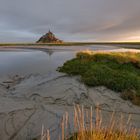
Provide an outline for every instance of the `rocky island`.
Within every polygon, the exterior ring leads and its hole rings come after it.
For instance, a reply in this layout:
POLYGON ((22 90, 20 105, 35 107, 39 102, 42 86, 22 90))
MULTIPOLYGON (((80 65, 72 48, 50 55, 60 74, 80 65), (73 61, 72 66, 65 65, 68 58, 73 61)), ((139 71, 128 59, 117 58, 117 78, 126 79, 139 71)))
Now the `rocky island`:
POLYGON ((55 36, 49 29, 49 32, 42 36, 36 43, 63 43, 63 41, 55 37, 55 36))

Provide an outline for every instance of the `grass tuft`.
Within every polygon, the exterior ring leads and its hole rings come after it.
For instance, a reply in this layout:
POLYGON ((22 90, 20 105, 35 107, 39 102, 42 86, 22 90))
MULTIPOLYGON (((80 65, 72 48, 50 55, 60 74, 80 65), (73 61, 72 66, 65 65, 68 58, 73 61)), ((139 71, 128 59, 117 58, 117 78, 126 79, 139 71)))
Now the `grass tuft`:
MULTIPOLYGON (((59 136, 59 140, 139 140, 139 130, 135 128, 130 125, 131 119, 131 115, 128 116, 128 119, 124 119, 126 118, 121 114, 119 115, 117 119, 115 112, 113 112, 110 118, 111 119, 107 121, 107 124, 103 119, 101 111, 98 105, 96 108, 96 111, 93 110, 92 107, 89 109, 84 109, 83 105, 81 108, 78 104, 74 108, 73 124, 74 128, 73 132, 75 133, 71 134, 66 133, 68 128, 69 120, 69 115, 67 112, 64 116, 63 114, 61 125, 61 135, 59 136), (93 119, 95 116, 95 120, 93 119), (92 115, 95 114, 94 116, 92 115)), ((41 140, 50 140, 49 130, 48 132, 44 131, 41 136, 41 140)))
POLYGON ((108 88, 117 92, 121 92, 121 97, 126 100, 130 100, 133 104, 140 105, 140 53, 132 52, 96 52, 87 51, 78 53, 77 54, 76 58, 73 59, 68 61, 61 67, 59 69, 60 72, 64 72, 70 75, 80 75, 83 82, 89 86, 105 86, 108 88))

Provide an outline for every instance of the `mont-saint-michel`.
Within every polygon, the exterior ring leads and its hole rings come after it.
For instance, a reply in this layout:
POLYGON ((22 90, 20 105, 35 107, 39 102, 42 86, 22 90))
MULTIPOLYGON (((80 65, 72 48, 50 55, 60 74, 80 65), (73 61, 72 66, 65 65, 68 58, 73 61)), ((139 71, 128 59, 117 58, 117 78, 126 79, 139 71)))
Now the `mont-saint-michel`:
POLYGON ((136 0, 129 0, 125 1, 119 0, 93 1, 89 0, 83 1, 79 0, 75 1, 56 0, 50 1, 39 0, 9 1, 1 1, 0 8, 0 102, 0 140, 140 140, 140 46, 140 2, 136 0))
POLYGON ((47 33, 40 38, 36 43, 63 43, 63 41, 55 37, 54 33, 52 33, 49 29, 48 33, 47 33))

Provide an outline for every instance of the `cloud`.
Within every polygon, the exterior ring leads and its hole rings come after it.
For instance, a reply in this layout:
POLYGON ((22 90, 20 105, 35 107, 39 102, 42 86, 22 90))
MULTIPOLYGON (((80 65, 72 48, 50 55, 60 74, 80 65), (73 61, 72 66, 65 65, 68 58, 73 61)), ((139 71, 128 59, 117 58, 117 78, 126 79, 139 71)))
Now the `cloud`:
POLYGON ((113 41, 127 39, 135 40, 140 38, 136 36, 138 36, 140 32, 140 1, 136 0, 85 0, 72 0, 70 1, 62 0, 11 0, 13 1, 8 0, 0 0, 0 20, 1 18, 0 27, 0 42, 26 42, 30 41, 33 42, 38 39, 41 35, 45 33, 50 29, 55 32, 57 36, 64 40, 69 41, 113 41))

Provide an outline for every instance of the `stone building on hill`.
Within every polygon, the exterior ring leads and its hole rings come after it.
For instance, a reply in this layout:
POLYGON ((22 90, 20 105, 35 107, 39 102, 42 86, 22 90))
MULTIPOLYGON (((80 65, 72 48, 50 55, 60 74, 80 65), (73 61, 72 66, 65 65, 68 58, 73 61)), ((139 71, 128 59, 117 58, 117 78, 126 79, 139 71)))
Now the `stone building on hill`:
POLYGON ((56 38, 54 34, 49 30, 49 32, 42 36, 36 43, 63 43, 63 41, 58 39, 59 38, 56 38))

